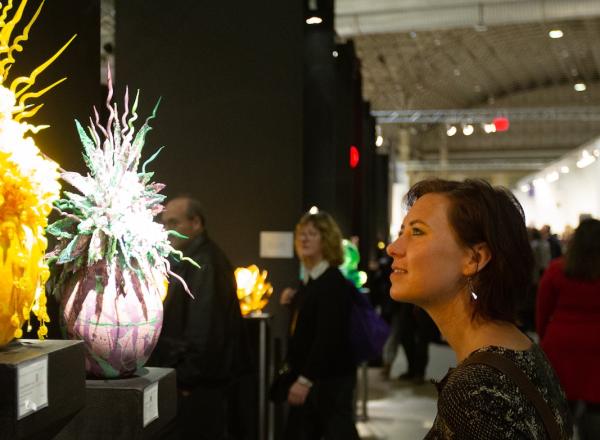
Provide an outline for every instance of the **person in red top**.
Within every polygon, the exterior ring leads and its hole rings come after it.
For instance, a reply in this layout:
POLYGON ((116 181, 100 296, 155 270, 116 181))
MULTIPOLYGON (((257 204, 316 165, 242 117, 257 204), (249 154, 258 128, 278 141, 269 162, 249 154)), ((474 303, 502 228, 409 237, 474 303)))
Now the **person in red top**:
POLYGON ((574 406, 578 400, 586 404, 579 421, 580 440, 600 439, 600 220, 586 219, 578 227, 569 245, 565 256, 551 261, 540 282, 537 297, 536 329, 539 335, 542 347, 554 368, 566 393, 568 399, 574 406))

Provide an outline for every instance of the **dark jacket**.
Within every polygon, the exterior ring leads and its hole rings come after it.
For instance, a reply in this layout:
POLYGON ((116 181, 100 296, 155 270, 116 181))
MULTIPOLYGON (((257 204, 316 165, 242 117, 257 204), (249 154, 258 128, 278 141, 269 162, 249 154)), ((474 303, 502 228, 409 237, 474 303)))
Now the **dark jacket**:
POLYGON ((173 263, 171 269, 185 280, 195 299, 191 298, 185 291, 181 283, 174 277, 170 277, 168 293, 164 303, 164 318, 162 330, 157 346, 148 365, 176 368, 178 387, 185 388, 192 388, 196 386, 218 386, 225 385, 235 377, 243 365, 247 349, 242 330, 243 323, 237 296, 233 268, 224 253, 204 232, 191 241, 184 251, 184 255, 196 261, 202 268, 197 268, 185 261, 173 263))
POLYGON ((329 267, 322 275, 315 280, 310 280, 307 285, 301 285, 292 302, 292 325, 288 351, 288 363, 292 371, 313 381, 318 380, 354 374, 356 370, 349 342, 351 296, 348 284, 339 270, 334 267, 329 267))

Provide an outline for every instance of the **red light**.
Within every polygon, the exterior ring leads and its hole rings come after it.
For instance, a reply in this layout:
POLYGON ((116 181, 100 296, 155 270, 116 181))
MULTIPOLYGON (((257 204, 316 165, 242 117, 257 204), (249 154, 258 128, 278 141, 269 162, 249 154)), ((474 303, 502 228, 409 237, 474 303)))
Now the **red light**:
POLYGON ((360 157, 358 148, 356 146, 352 145, 350 148, 350 166, 351 168, 355 168, 358 166, 360 157))
POLYGON ((509 129, 509 125, 510 125, 508 118, 504 117, 497 117, 493 119, 493 123, 495 127, 497 132, 501 132, 506 131, 509 129))

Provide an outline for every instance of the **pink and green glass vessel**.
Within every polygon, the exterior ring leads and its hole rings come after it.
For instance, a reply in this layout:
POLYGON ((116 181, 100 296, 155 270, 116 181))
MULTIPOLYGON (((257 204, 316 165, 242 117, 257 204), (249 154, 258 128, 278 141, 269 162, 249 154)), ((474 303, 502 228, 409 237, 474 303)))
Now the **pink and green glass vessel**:
POLYGON ((85 348, 87 376, 99 378, 119 378, 131 376, 145 364, 157 342, 161 331, 163 315, 162 301, 166 295, 169 274, 179 279, 187 290, 186 284, 169 269, 168 255, 175 254, 176 258, 185 259, 195 264, 171 247, 168 237, 174 231, 167 231, 154 218, 162 211, 164 196, 159 193, 165 185, 151 181, 154 173, 146 171, 146 165, 156 157, 160 149, 140 166, 141 155, 146 135, 150 129, 149 121, 155 117, 158 104, 136 133, 134 127, 137 116, 138 93, 130 109, 127 90, 125 94, 123 115, 119 117, 116 104, 112 102, 112 83, 109 72, 109 92, 106 104, 109 116, 106 126, 100 125, 98 113, 95 109, 86 131, 77 120, 76 125, 83 147, 83 156, 89 171, 86 175, 63 171, 61 178, 76 189, 78 193, 63 191, 63 198, 54 204, 62 218, 49 226, 47 232, 58 239, 58 244, 48 256, 53 275, 52 290, 61 304, 61 325, 68 339, 83 340, 85 348))

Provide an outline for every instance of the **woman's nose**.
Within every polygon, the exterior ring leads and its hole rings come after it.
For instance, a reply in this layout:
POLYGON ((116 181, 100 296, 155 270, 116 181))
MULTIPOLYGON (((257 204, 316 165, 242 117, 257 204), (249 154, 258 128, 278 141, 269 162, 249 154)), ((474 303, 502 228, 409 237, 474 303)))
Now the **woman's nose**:
POLYGON ((386 249, 387 254, 391 257, 402 255, 404 251, 403 252, 403 247, 401 241, 401 237, 398 237, 398 238, 388 245, 386 249))

